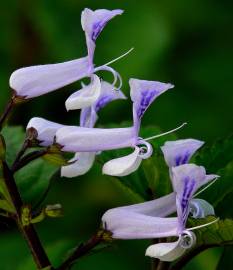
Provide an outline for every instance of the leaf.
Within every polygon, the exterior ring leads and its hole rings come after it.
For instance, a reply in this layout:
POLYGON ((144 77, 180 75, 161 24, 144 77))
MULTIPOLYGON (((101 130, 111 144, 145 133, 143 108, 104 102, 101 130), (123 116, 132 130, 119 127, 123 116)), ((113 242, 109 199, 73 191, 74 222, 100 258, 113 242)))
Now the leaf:
POLYGON ((68 162, 65 158, 64 156, 64 152, 61 151, 59 146, 55 145, 51 145, 50 148, 49 146, 47 152, 44 156, 43 154, 43 159, 48 161, 56 165, 60 166, 64 166, 68 164, 68 162))
MULTIPOLYGON (((197 243, 196 247, 198 246, 205 245, 220 246, 233 244, 233 220, 231 219, 226 219, 224 220, 220 220, 217 222, 205 227, 199 229, 194 231, 197 238, 197 243)), ((188 222, 191 228, 192 227, 202 225, 215 220, 216 218, 217 217, 210 216, 204 219, 189 219, 188 222)))
POLYGON ((0 198, 0 209, 1 209, 7 212, 11 213, 15 213, 15 210, 12 204, 9 202, 5 200, 1 200, 0 198))
POLYGON ((22 126, 10 126, 12 127, 7 126, 2 130, 2 135, 3 135, 5 140, 7 152, 6 153, 6 160, 9 165, 13 165, 12 164, 16 156, 22 145, 25 138, 25 133, 22 126))
POLYGON ((37 201, 43 192, 44 193, 47 188, 49 184, 50 180, 55 173, 57 171, 58 167, 45 161, 42 159, 37 159, 28 164, 28 165, 17 172, 16 171, 15 177, 18 187, 22 196, 25 201, 26 202, 37 201))
POLYGON ((233 251, 233 246, 227 246, 225 247, 224 248, 224 249, 220 259, 217 267, 216 270, 229 269, 231 269, 233 264, 233 255, 232 257, 233 251))

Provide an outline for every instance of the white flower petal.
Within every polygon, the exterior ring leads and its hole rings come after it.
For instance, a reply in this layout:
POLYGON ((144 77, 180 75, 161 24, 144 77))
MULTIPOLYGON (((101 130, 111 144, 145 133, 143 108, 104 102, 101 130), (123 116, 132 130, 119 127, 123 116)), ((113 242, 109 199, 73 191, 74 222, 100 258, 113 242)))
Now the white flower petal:
POLYGON ((126 156, 118 158, 111 160, 104 164, 102 171, 104 175, 105 174, 115 176, 125 176, 137 170, 141 163, 142 159, 139 155, 140 151, 140 147, 136 147, 134 152, 126 156))
POLYGON ((96 75, 94 75, 93 74, 91 83, 89 85, 85 86, 80 90, 76 92, 69 96, 70 97, 66 100, 65 105, 67 110, 73 110, 80 109, 92 106, 98 99, 100 95, 101 91, 101 83, 99 77, 96 75))
POLYGON ((149 257, 157 258, 162 261, 173 261, 182 256, 186 250, 186 249, 180 246, 180 240, 177 241, 169 243, 160 243, 149 246, 146 251, 146 256, 151 256, 149 257))
POLYGON ((91 168, 94 162, 95 157, 95 153, 93 152, 79 152, 81 153, 76 153, 75 156, 70 162, 75 162, 69 165, 65 166, 64 165, 61 169, 61 176, 70 178, 82 175, 88 172, 91 168))

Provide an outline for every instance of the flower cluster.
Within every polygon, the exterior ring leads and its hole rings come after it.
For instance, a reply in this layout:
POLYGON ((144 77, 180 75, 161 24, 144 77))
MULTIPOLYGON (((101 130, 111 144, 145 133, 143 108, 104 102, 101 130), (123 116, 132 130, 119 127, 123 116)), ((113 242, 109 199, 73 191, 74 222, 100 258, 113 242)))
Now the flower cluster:
MULTIPOLYGON (((37 140, 41 146, 50 146, 55 142, 60 145, 62 151, 74 153, 74 157, 70 161, 68 165, 61 168, 61 175, 67 177, 73 177, 85 174, 92 167, 96 155, 104 151, 123 148, 132 148, 133 152, 129 155, 111 160, 104 164, 102 173, 117 176, 125 176, 137 170, 143 159, 149 158, 153 153, 152 145, 147 141, 174 131, 174 130, 147 138, 141 138, 139 134, 142 117, 148 108, 158 96, 172 88, 173 84, 154 81, 148 81, 130 78, 129 82, 130 90, 130 97, 132 102, 133 120, 132 126, 125 128, 95 128, 99 110, 112 101, 127 98, 120 89, 122 82, 120 74, 109 66, 114 60, 102 66, 94 67, 94 54, 97 38, 107 23, 115 16, 122 14, 123 10, 108 10, 102 9, 94 11, 86 9, 82 12, 81 19, 82 28, 85 34, 88 53, 86 57, 62 63, 28 67, 17 70, 10 76, 10 86, 15 92, 15 96, 24 99, 30 99, 53 91, 86 77, 90 78, 90 83, 86 85, 82 84, 82 88, 67 98, 65 105, 67 110, 76 110, 81 109, 79 126, 62 125, 39 117, 32 118, 27 125, 27 129, 32 128, 36 130, 37 140), (107 71, 112 73, 114 77, 113 83, 102 80, 95 74, 99 71, 107 71)), ((197 190, 201 187, 217 177, 216 175, 207 175, 203 167, 188 163, 195 151, 201 147, 203 142, 191 139, 167 142, 162 148, 165 160, 169 168, 170 176, 174 192, 156 200, 130 206, 121 207, 107 211, 102 218, 105 229, 111 231, 113 238, 126 239, 173 237, 178 237, 177 241, 170 243, 161 243, 150 246, 146 251, 146 255, 167 261, 171 261, 182 255, 186 249, 192 247, 195 242, 194 228, 186 228, 186 223, 189 213, 195 218, 200 218, 210 215, 214 215, 214 208, 205 201, 194 198, 197 190), (167 217, 173 213, 177 213, 177 217, 167 217)))

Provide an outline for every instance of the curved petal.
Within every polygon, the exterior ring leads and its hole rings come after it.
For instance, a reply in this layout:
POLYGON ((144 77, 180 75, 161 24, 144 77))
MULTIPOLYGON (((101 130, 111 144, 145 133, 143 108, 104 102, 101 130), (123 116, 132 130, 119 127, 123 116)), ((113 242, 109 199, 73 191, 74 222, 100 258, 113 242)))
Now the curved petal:
POLYGON ((135 212, 122 209, 115 208, 107 211, 102 217, 102 221, 106 230, 112 232, 112 237, 118 239, 149 239, 165 237, 174 236, 178 236, 177 231, 177 218, 167 218, 150 216, 135 212))
POLYGON ((190 202, 189 206, 190 208, 190 212, 193 218, 205 218, 207 216, 211 215, 215 215, 214 207, 209 203, 206 201, 202 199, 192 199, 190 202))
POLYGON ((98 99, 100 95, 101 91, 101 83, 99 77, 96 75, 94 75, 93 74, 91 83, 89 85, 85 86, 80 90, 76 92, 69 96, 70 97, 66 100, 65 104, 67 111, 72 110, 80 109, 92 106, 98 99))
POLYGON ((204 143, 204 142, 198 140, 192 139, 182 139, 184 140, 168 141, 161 148, 162 151, 166 162, 169 167, 173 167, 188 163, 192 156, 204 143))
POLYGON ((150 81, 134 79, 130 79, 129 81, 130 87, 130 93, 131 99, 133 102, 133 112, 134 122, 135 132, 137 133, 139 128, 140 122, 141 119, 143 115, 152 102, 161 94, 169 89, 173 88, 174 87, 172 84, 168 83, 163 83, 156 81, 150 81))
POLYGON ((90 170, 93 165, 95 157, 95 153, 93 152, 90 153, 86 152, 79 152, 81 153, 76 153, 74 158, 69 161, 74 163, 71 164, 66 166, 63 166, 61 169, 61 176, 70 178, 82 175, 86 173, 90 170))
POLYGON ((37 131, 38 136, 37 139, 41 142, 40 145, 43 146, 47 146, 53 144, 55 136, 55 135, 58 129, 63 127, 65 126, 42 118, 37 117, 33 117, 29 122, 26 129, 33 128, 37 131))
POLYGON ((140 152, 140 148, 138 147, 136 147, 134 152, 126 156, 114 159, 111 160, 104 164, 102 171, 104 175, 105 174, 115 176, 125 176, 137 170, 141 163, 142 159, 139 154, 140 152))
POLYGON ((68 126, 70 127, 65 127, 58 130, 56 134, 56 139, 59 144, 63 147, 61 150, 71 152, 96 152, 106 150, 122 148, 129 147, 134 147, 136 138, 133 136, 133 132, 132 128, 114 128, 110 129, 92 128, 79 127, 73 126, 68 126))
POLYGON ((123 13, 123 11, 121 10, 112 10, 100 9, 93 11, 91 9, 85 8, 82 12, 81 17, 81 21, 82 27, 85 32, 89 58, 90 58, 90 62, 93 62, 93 58, 95 47, 95 42, 98 36, 101 32, 107 23, 109 21, 114 17, 123 13))
POLYGON ((89 63, 87 57, 74 60, 56 64, 41 65, 22 68, 15 71, 10 77, 10 87, 16 91, 17 95, 26 98, 31 98, 39 96, 48 93, 72 83, 82 78, 90 76, 92 72, 93 67, 89 63))
POLYGON ((180 240, 176 240, 178 241, 167 243, 160 243, 152 245, 147 248, 146 253, 145 255, 150 257, 157 258, 162 261, 166 261, 170 262, 175 260, 180 257, 185 253, 186 249, 180 246, 180 240))

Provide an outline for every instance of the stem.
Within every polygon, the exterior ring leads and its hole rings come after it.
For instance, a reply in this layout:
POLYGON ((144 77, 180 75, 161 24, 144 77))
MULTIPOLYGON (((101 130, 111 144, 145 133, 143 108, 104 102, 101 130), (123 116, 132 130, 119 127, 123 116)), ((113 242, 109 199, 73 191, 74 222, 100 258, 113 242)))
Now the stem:
POLYGON ((70 269, 72 265, 76 260, 85 255, 100 243, 103 239, 102 236, 104 235, 96 233, 98 234, 95 235, 91 238, 84 244, 82 244, 76 248, 76 249, 68 259, 63 262, 61 266, 56 269, 57 270, 65 270, 70 269))
POLYGON ((4 124, 8 118, 10 113, 11 113, 14 107, 15 103, 14 102, 14 98, 16 97, 12 96, 10 100, 6 106, 6 107, 3 113, 0 118, 0 132, 2 129, 4 124))
POLYGON ((47 149, 42 149, 44 150, 40 150, 32 152, 26 155, 20 160, 19 159, 16 163, 15 161, 11 169, 13 173, 14 173, 20 169, 25 166, 32 161, 40 157, 41 157, 47 153, 47 149))
POLYGON ((16 222, 30 249, 32 255, 36 264, 38 269, 42 269, 46 267, 51 266, 51 264, 36 232, 33 225, 31 224, 24 226, 23 225, 21 221, 21 211, 23 204, 22 200, 18 191, 12 171, 9 168, 5 161, 2 161, 2 166, 3 174, 6 186, 10 195, 11 199, 16 211, 16 215, 15 216, 16 222))
POLYGON ((170 265, 170 263, 168 262, 161 261, 158 263, 157 270, 168 270, 170 265))

